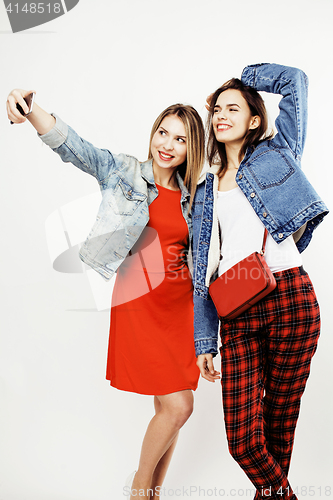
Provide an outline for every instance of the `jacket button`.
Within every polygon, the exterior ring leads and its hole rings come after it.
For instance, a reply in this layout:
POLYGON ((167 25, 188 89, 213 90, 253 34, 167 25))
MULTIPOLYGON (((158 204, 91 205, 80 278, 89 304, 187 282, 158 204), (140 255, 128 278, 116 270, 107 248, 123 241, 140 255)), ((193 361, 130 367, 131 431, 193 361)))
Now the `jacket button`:
POLYGON ((132 190, 130 190, 130 192, 129 190, 127 194, 130 196, 132 195, 132 190))
POLYGON ((263 212, 263 217, 266 218, 267 217, 267 213, 265 212, 263 212))
POLYGON ((250 195, 251 198, 254 198, 255 197, 255 193, 253 191, 250 195))
POLYGON ((283 233, 279 233, 278 237, 281 239, 283 238, 283 233))
POLYGON ((240 181, 243 177, 243 175, 241 174, 239 174, 238 179, 240 179, 240 181))

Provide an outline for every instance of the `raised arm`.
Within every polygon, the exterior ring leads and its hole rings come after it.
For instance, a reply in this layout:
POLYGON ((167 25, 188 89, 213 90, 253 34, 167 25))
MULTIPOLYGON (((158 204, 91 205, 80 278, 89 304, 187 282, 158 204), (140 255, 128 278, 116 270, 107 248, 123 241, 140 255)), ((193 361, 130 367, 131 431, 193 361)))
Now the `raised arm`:
POLYGON ((279 104, 280 112, 275 123, 278 132, 273 141, 280 146, 289 148, 297 159, 300 159, 303 152, 306 135, 307 121, 307 95, 308 79, 304 72, 299 69, 276 64, 258 64, 247 66, 243 71, 241 79, 244 84, 253 87, 258 91, 263 91, 283 95, 279 104))
POLYGON ((41 108, 35 103, 31 114, 26 117, 21 114, 16 107, 17 102, 20 104, 24 112, 29 111, 23 98, 32 92, 19 89, 15 89, 9 95, 7 101, 7 108, 8 118, 14 123, 19 124, 23 123, 27 120, 34 126, 43 142, 59 155, 64 162, 70 162, 85 172, 95 177, 101 185, 109 175, 111 171, 115 168, 118 157, 114 157, 108 150, 97 148, 87 141, 83 139, 70 127, 58 117, 48 113, 41 108))

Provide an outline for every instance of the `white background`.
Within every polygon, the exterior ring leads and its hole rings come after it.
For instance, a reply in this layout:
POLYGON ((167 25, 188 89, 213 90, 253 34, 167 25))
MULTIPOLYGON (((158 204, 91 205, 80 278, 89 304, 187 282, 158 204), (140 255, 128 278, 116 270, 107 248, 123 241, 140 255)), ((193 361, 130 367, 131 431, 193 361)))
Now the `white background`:
MULTIPOLYGON (((3 3, 0 7, 1 114, 1 231, 0 444, 0 500, 94 500, 121 499, 125 478, 137 465, 142 438, 153 411, 152 398, 118 391, 104 381, 110 311, 97 312, 86 274, 66 274, 54 272, 49 256, 45 232, 45 221, 51 213, 68 203, 97 190, 96 180, 59 160, 38 138, 30 125, 10 126, 5 114, 5 99, 12 88, 36 89, 36 101, 47 110, 56 112, 85 138, 116 153, 123 152, 146 159, 151 124, 162 109, 175 102, 191 103, 205 119, 204 97, 232 76, 239 77, 245 65, 260 62, 275 62, 302 68, 309 76, 309 126, 303 165, 307 175, 327 204, 332 207, 332 47, 333 0, 282 0, 278 2, 255 0, 121 0, 80 0, 79 4, 67 14, 47 24, 22 33, 12 34, 3 3)), ((311 245, 304 253, 304 266, 312 277, 322 309, 322 333, 303 400, 290 473, 292 486, 307 487, 298 498, 310 497, 309 487, 313 485, 316 500, 325 496, 325 487, 332 484, 332 320, 331 285, 332 219, 330 215, 315 232, 311 245)), ((173 488, 194 487, 223 489, 231 496, 231 488, 242 489, 237 497, 252 498, 245 490, 252 485, 228 453, 221 407, 220 385, 201 381, 195 395, 195 411, 183 429, 165 484, 171 498, 173 488)), ((192 491, 191 499, 203 498, 203 492, 192 491)), ((268 100, 269 109, 274 113, 277 102, 268 100)))

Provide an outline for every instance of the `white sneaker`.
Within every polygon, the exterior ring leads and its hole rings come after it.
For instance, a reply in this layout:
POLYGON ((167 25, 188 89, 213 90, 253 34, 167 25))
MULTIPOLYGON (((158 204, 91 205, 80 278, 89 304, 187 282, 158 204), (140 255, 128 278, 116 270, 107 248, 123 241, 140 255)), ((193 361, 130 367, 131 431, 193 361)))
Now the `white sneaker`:
POLYGON ((130 499, 132 489, 132 485, 133 483, 134 477, 137 471, 135 470, 128 476, 125 482, 125 491, 129 491, 130 492, 126 495, 128 499, 129 497, 130 499))

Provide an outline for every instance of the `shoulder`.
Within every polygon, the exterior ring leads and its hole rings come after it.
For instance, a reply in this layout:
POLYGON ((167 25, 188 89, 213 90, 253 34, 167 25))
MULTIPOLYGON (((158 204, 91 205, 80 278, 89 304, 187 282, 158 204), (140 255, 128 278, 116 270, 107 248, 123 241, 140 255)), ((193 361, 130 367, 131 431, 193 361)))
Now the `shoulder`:
POLYGON ((124 153, 120 153, 118 154, 112 154, 115 162, 116 168, 115 170, 119 172, 117 173, 123 172, 124 175, 134 175, 136 171, 136 173, 144 178, 147 176, 150 179, 152 171, 151 160, 146 161, 142 162, 135 157, 124 153))
POLYGON ((294 162, 295 157, 290 149, 286 144, 280 142, 280 135, 281 134, 277 133, 271 138, 263 140, 254 148, 252 150, 248 156, 247 159, 252 162, 258 159, 263 156, 269 155, 273 156, 276 155, 280 155, 288 157, 290 161, 294 162))
POLYGON ((124 154, 125 153, 120 153, 118 154, 113 154, 113 156, 117 164, 125 166, 140 166, 140 163, 138 159, 130 155, 124 154))

